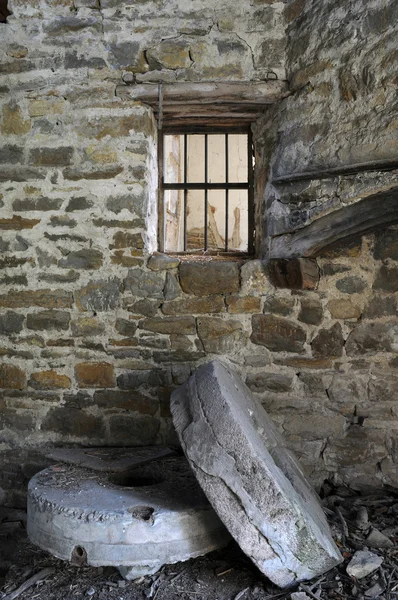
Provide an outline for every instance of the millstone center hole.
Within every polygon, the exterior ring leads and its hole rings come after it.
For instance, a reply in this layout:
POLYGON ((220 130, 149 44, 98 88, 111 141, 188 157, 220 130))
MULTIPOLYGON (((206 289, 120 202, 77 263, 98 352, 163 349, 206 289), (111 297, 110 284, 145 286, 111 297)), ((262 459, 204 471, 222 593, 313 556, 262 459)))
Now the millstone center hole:
POLYGON ((145 521, 150 521, 152 520, 152 516, 154 512, 154 508, 147 506, 134 506, 136 507, 129 508, 128 511, 134 518, 145 521))
POLYGON ((148 475, 149 476, 136 475, 132 474, 128 475, 124 474, 122 475, 115 475, 109 478, 109 481, 113 484, 120 487, 132 488, 141 487, 148 487, 156 485, 161 482, 161 478, 148 475))

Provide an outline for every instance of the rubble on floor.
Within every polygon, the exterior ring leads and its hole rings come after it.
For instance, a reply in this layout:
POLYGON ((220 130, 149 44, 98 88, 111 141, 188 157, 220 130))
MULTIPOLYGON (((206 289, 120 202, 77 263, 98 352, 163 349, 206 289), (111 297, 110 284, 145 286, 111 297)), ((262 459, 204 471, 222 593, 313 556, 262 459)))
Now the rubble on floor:
POLYGON ((91 597, 95 600, 143 600, 147 599, 168 600, 370 600, 398 600, 398 490, 384 490, 361 493, 326 482, 321 491, 323 505, 336 542, 345 561, 324 575, 282 591, 276 587, 259 572, 233 542, 225 549, 187 562, 163 567, 157 574, 140 578, 134 582, 126 582, 113 567, 75 567, 52 557, 27 542, 24 526, 26 515, 20 510, 0 509, 0 577, 2 581, 2 600, 10 600, 12 592, 33 576, 53 567, 54 572, 19 595, 19 600, 87 600, 91 597), (369 533, 375 530, 382 532, 391 542, 391 547, 374 547, 369 540, 369 533), (354 556, 362 552, 362 566, 374 569, 366 574, 356 572, 357 576, 351 575, 354 556))

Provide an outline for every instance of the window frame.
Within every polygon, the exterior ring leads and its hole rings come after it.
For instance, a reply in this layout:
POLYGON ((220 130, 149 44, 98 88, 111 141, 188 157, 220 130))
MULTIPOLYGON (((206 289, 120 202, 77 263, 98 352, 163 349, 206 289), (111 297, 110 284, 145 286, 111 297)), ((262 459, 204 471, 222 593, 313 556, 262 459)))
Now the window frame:
MULTIPOLYGON (((220 189, 225 190, 228 198, 228 189, 247 189, 248 195, 248 249, 244 252, 227 250, 201 249, 167 252, 168 255, 185 256, 214 256, 231 257, 235 256, 250 257, 254 255, 255 233, 254 206, 254 171, 253 162, 254 152, 251 125, 247 124, 233 125, 198 124, 192 125, 164 125, 162 129, 158 130, 158 232, 158 248, 160 252, 165 252, 166 226, 164 192, 169 189, 177 189, 184 190, 184 196, 187 197, 188 189, 199 189, 205 191, 205 199, 209 189, 220 189), (229 184, 229 182, 211 184, 205 181, 197 183, 168 184, 164 182, 164 135, 187 135, 201 134, 207 135, 214 134, 246 134, 248 138, 248 182, 241 184, 229 184)), ((205 240, 207 240, 207 202, 205 202, 205 240)), ((186 200, 184 207, 185 232, 186 230, 186 200)), ((207 161, 207 153, 205 149, 205 164, 207 161)), ((228 229, 225 236, 228 238, 228 229)))

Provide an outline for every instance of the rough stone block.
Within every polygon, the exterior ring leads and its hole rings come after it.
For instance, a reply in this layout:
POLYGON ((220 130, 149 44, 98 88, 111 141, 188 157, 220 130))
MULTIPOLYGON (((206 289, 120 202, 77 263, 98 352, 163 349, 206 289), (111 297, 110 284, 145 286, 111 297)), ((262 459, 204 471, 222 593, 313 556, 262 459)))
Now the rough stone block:
POLYGON ((116 320, 115 327, 116 331, 121 335, 125 336, 130 337, 134 336, 137 328, 137 324, 133 321, 130 321, 126 319, 119 318, 116 320))
POLYGON ((166 386, 172 384, 172 377, 169 369, 158 369, 154 368, 150 370, 132 370, 127 373, 121 374, 117 379, 118 387, 124 390, 133 390, 141 386, 149 386, 157 388, 166 386))
POLYGON ((11 311, 7 311, 6 313, 0 315, 0 335, 8 335, 12 333, 18 333, 22 330, 25 317, 17 313, 11 311))
POLYGON ((62 268, 72 268, 90 270, 94 270, 99 268, 102 266, 103 258, 102 254, 100 251, 92 249, 85 249, 77 251, 73 251, 68 254, 66 258, 59 260, 58 266, 62 268))
POLYGON ((77 307, 81 311, 86 311, 91 310, 97 312, 101 312, 113 310, 119 306, 120 298, 120 281, 116 278, 109 280, 100 280, 88 282, 88 285, 82 288, 75 293, 75 299, 77 307))
POLYGON ((178 300, 167 302, 162 305, 162 311, 165 315, 194 314, 219 313, 225 311, 224 299, 218 295, 214 295, 212 296, 195 298, 185 298, 178 300))
POLYGON ((29 163, 35 166, 57 167, 70 165, 72 161, 74 151, 72 147, 61 147, 59 148, 38 148, 30 150, 29 157, 29 163))
POLYGON ((362 279, 358 276, 352 275, 339 280, 336 283, 336 288, 344 293, 351 294, 360 293, 367 287, 367 283, 362 279))
POLYGON ((154 133, 154 124, 148 110, 145 112, 138 110, 136 114, 121 116, 103 116, 87 121, 85 120, 78 129, 78 134, 82 137, 94 138, 100 140, 108 136, 115 138, 121 138, 130 136, 132 131, 139 132, 151 137, 154 133))
POLYGON ((80 363, 75 366, 75 374, 78 385, 81 388, 111 388, 116 386, 113 364, 105 363, 80 363))
POLYGON ((72 197, 69 201, 69 202, 66 208, 66 212, 72 212, 76 211, 87 210, 93 206, 93 200, 90 199, 85 197, 72 197))
MULTIPOLYGON (((398 402, 398 376, 394 373, 379 370, 372 373, 369 380, 368 390, 369 396, 369 400, 375 402, 398 402)), ((373 412, 372 408, 370 412, 373 412)))
POLYGON ((21 163, 23 160, 23 148, 13 145, 7 145, 0 148, 0 163, 4 164, 8 163, 13 164, 21 163))
POLYGON ((328 308, 330 312, 332 317, 338 319, 359 319, 361 315, 361 310, 359 306, 355 304, 350 300, 346 299, 331 299, 328 304, 328 308))
POLYGON ((140 329, 165 334, 174 334, 195 335, 196 331, 195 318, 188 316, 174 317, 159 317, 149 318, 139 322, 140 329))
POLYGON ((179 267, 180 283, 184 292, 194 294, 198 296, 207 296, 213 294, 233 293, 239 291, 239 267, 237 263, 220 261, 220 262, 212 261, 214 262, 182 262, 179 267))
POLYGON ((88 413, 80 409, 61 407, 50 408, 41 426, 41 430, 47 432, 53 432, 67 438, 88 439, 103 440, 105 435, 105 429, 101 418, 88 413))
POLYGON ((20 368, 10 364, 0 364, 0 388, 22 390, 26 388, 26 377, 24 372, 20 368))
POLYGON ((128 276, 124 281, 125 289, 131 292, 133 295, 146 298, 146 297, 155 298, 163 298, 164 279, 162 275, 153 272, 145 271, 138 269, 133 269, 128 272, 128 276))
POLYGON ((153 416, 158 412, 159 404, 158 400, 143 395, 137 392, 132 393, 131 389, 127 390, 98 390, 94 392, 93 402, 102 409, 117 409, 126 410, 139 413, 143 415, 148 415, 153 416))
POLYGON ((226 300, 228 308, 228 312, 235 314, 246 313, 256 313, 261 311, 261 300, 259 297, 251 296, 240 297, 238 296, 227 296, 226 300))
POLYGON ((71 218, 67 215, 60 215, 56 216, 53 216, 50 218, 51 226, 56 227, 64 227, 73 228, 77 225, 77 221, 76 220, 71 218))
POLYGON ((301 301, 300 311, 298 316, 298 320, 307 324, 314 325, 318 325, 322 322, 323 316, 323 310, 322 305, 319 300, 311 298, 303 298, 301 301))
POLYGON ((282 393, 290 391, 292 388, 293 380, 293 376, 280 373, 272 373, 263 372, 259 373, 251 373, 247 376, 246 381, 247 386, 254 392, 263 392, 268 391, 278 393, 282 393))
POLYGON ((27 328, 33 330, 48 330, 52 329, 59 330, 66 330, 69 328, 70 320, 70 314, 66 312, 54 310, 49 310, 45 311, 42 311, 38 313, 32 313, 27 315, 27 328))
POLYGON ((157 418, 150 416, 134 416, 127 414, 113 415, 109 418, 110 438, 114 444, 125 444, 128 439, 130 444, 139 445, 155 444, 160 426, 160 422, 157 418))
POLYGON ((71 327, 73 336, 80 337, 87 337, 99 335, 103 333, 105 329, 105 325, 100 321, 94 317, 83 317, 71 323, 71 327))
POLYGON ((5 135, 15 135, 20 136, 25 135, 31 131, 31 123, 30 119, 24 119, 20 107, 15 102, 11 102, 3 106, 2 115, 2 120, 0 126, 0 131, 5 135))
POLYGON ((28 384, 31 387, 35 389, 48 390, 62 389, 66 389, 70 388, 71 384, 70 378, 65 375, 62 375, 52 370, 46 370, 48 371, 35 372, 31 374, 28 384))
POLYGON ((231 319, 223 319, 215 317, 201 317, 197 319, 198 335, 205 351, 218 354, 231 353, 235 351, 240 347, 244 346, 246 342, 246 335, 240 321, 231 319))
POLYGON ((14 230, 31 229, 37 225, 41 221, 38 219, 26 219, 20 216, 15 215, 11 218, 6 218, 0 219, 0 230, 14 230))
POLYGON ((118 175, 123 172, 123 167, 118 165, 105 168, 90 169, 84 168, 75 168, 71 167, 63 170, 63 175, 65 179, 72 181, 88 180, 92 180, 113 179, 118 175))
POLYGON ((387 296, 381 295, 377 295, 370 299, 365 307, 363 314, 363 319, 375 319, 385 317, 395 316, 397 313, 397 301, 394 295, 387 296))
POLYGON ((393 260, 398 260, 398 233, 396 227, 390 227, 376 232, 375 237, 375 241, 374 250, 373 254, 375 259, 380 260, 384 260, 389 258, 393 260))
POLYGON ((139 232, 135 234, 123 231, 119 231, 114 234, 113 243, 110 247, 114 249, 128 248, 141 249, 143 248, 143 241, 142 236, 139 232))
POLYGON ((172 269, 177 268, 180 262, 180 259, 176 257, 172 257, 161 253, 154 253, 150 258, 148 262, 148 268, 155 271, 159 271, 172 269))
POLYGON ((270 297, 265 300, 263 311, 265 313, 278 314, 284 316, 288 316, 293 312, 295 304, 295 298, 286 298, 270 297))
POLYGON ((231 534, 264 574, 279 586, 285 587, 304 579, 309 579, 326 571, 343 560, 333 541, 322 509, 293 455, 289 452, 271 420, 236 374, 215 361, 199 368, 184 386, 173 392, 171 402, 173 420, 184 451, 202 488, 231 534))
POLYGON ((304 352, 304 344, 306 340, 306 333, 302 328, 291 321, 270 315, 253 315, 252 320, 252 330, 251 341, 255 344, 261 345, 266 347, 270 350, 276 352, 291 352, 300 353, 304 352))
POLYGON ((55 198, 42 197, 40 198, 34 198, 18 199, 13 202, 13 210, 17 212, 28 211, 48 211, 59 210, 64 200, 55 198))
POLYGON ((324 329, 320 330, 311 343, 311 347, 315 358, 330 358, 342 356, 343 350, 344 340, 340 323, 336 323, 329 329, 324 329))
POLYGON ((373 290, 380 290, 386 292, 390 292, 394 293, 398 291, 398 267, 388 266, 383 265, 380 269, 378 273, 375 281, 373 285, 373 290))
POLYGON ((34 306, 37 306, 45 308, 68 308, 72 307, 73 299, 72 293, 63 290, 59 290, 41 289, 43 290, 31 291, 13 291, 6 295, 0 295, 0 307, 11 308, 22 308, 34 306))
POLYGON ((397 352, 398 346, 398 321, 390 321, 383 323, 378 322, 358 324, 349 335, 345 345, 347 356, 374 354, 378 352, 397 352))
POLYGON ((270 262, 269 266, 270 278, 272 282, 277 288, 299 289, 316 289, 319 282, 319 268, 315 259, 299 258, 294 258, 289 260, 281 259, 275 259, 270 262))

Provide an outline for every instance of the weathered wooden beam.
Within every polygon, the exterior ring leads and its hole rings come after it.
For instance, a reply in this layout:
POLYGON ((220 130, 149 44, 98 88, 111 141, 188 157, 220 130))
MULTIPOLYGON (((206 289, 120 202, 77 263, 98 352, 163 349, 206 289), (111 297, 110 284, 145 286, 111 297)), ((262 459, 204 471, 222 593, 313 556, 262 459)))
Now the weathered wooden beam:
MULTIPOLYGON (((252 105, 263 105, 275 102, 290 95, 287 82, 283 80, 269 80, 265 81, 250 81, 188 82, 162 83, 164 108, 172 104, 185 105, 189 104, 194 106, 198 105, 235 104, 247 106, 252 105)), ((146 83, 144 84, 122 85, 116 87, 116 95, 120 98, 143 102, 156 107, 159 101, 159 87, 157 83, 146 83)))
POLYGON ((296 257, 316 257, 327 247, 345 239, 367 233, 381 226, 387 226, 398 222, 398 188, 397 188, 369 196, 353 204, 345 206, 319 218, 301 229, 291 234, 284 234, 270 239, 270 258, 281 258, 288 259, 296 257))
POLYGON ((316 170, 285 175, 273 178, 272 183, 277 184, 289 183, 304 180, 314 180, 327 178, 334 176, 370 171, 388 171, 398 169, 398 159, 391 159, 389 160, 384 159, 380 160, 376 160, 363 163, 356 163, 349 165, 343 165, 316 170))

